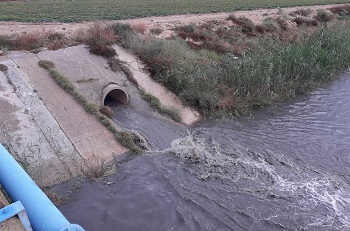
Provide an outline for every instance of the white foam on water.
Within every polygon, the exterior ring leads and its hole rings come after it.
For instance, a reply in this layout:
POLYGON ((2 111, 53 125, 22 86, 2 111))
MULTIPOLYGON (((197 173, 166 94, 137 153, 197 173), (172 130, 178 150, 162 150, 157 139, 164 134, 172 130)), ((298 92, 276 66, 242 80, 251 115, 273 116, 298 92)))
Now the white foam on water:
MULTIPOLYGON (((205 181, 208 177, 222 180, 236 182, 240 180, 252 180, 260 191, 264 191, 265 195, 255 195, 263 197, 270 193, 282 197, 286 196, 294 198, 294 202, 299 207, 300 213, 312 213, 317 212, 318 205, 326 209, 331 213, 323 214, 315 214, 314 218, 310 222, 309 226, 331 226, 340 230, 350 227, 349 205, 350 199, 350 186, 341 179, 328 173, 324 173, 320 170, 313 170, 308 166, 299 166, 281 155, 267 151, 252 151, 233 143, 228 146, 221 145, 215 142, 191 135, 174 141, 171 148, 167 150, 177 155, 185 163, 190 165, 190 171, 200 179, 205 181), (283 173, 280 173, 282 168, 283 173)), ((254 188, 250 188, 245 190, 254 194, 254 188)))

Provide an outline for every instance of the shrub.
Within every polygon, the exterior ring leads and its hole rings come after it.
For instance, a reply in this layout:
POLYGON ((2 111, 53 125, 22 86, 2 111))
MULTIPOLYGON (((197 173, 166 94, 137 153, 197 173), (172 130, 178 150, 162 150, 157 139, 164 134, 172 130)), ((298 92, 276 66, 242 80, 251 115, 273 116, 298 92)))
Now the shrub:
POLYGON ((316 20, 304 17, 297 17, 293 20, 296 24, 297 23, 298 26, 302 25, 311 26, 317 26, 318 24, 318 22, 316 20))
POLYGON ((208 41, 205 41, 201 47, 202 48, 219 53, 225 54, 226 53, 231 53, 233 50, 232 46, 228 43, 222 40, 218 39, 214 40, 208 41))
POLYGON ((345 15, 350 15, 350 5, 346 4, 346 5, 337 6, 329 8, 327 9, 329 10, 333 13, 338 15, 347 16, 345 15))
POLYGON ((89 49, 90 53, 100 56, 102 56, 106 58, 108 58, 112 57, 116 55, 116 51, 109 45, 108 45, 101 43, 94 43, 89 46, 89 49))
POLYGON ((134 31, 138 33, 143 34, 145 33, 147 29, 147 25, 145 23, 141 22, 133 24, 132 23, 131 27, 134 31))
POLYGON ((312 10, 308 8, 306 9, 300 9, 293 11, 290 15, 294 16, 297 15, 305 17, 307 17, 312 14, 312 10))
POLYGON ((178 31, 182 31, 187 33, 191 33, 195 31, 195 26, 191 24, 185 24, 187 25, 182 25, 176 28, 175 30, 178 31))
POLYGON ((51 32, 51 31, 45 34, 46 40, 45 45, 49 50, 57 50, 65 47, 67 43, 67 39, 64 34, 63 34, 56 32, 51 32))
POLYGON ((271 32, 271 33, 275 32, 279 32, 282 29, 279 21, 284 20, 279 18, 279 20, 275 19, 269 17, 269 18, 264 19, 263 23, 261 25, 257 25, 255 26, 255 30, 260 33, 271 32))
POLYGON ((328 11, 324 10, 318 10, 316 16, 315 14, 314 19, 318 21, 319 22, 328 22, 334 19, 334 14, 328 11))
POLYGON ((164 30, 158 27, 150 29, 150 33, 158 35, 162 33, 163 31, 164 30))
POLYGON ((124 35, 127 33, 132 33, 133 31, 130 25, 128 24, 116 23, 111 25, 110 26, 109 24, 108 29, 112 30, 115 35, 118 35, 124 38, 125 39, 124 35))
POLYGON ((266 29, 265 30, 269 32, 277 32, 281 30, 280 24, 274 19, 272 18, 266 18, 265 20, 264 18, 263 25, 266 29))
POLYGON ((289 24, 288 24, 286 19, 279 17, 277 19, 276 17, 276 22, 281 26, 279 27, 283 30, 287 30, 289 28, 289 24))
MULTIPOLYGON (((141 39, 134 34, 131 40, 129 35, 125 36, 126 41, 120 41, 132 50, 145 64, 155 81, 160 82, 179 97, 185 105, 189 105, 199 110, 203 115, 208 117, 217 115, 243 113, 250 108, 267 106, 288 97, 292 97, 296 94, 306 92, 321 82, 327 81, 334 73, 347 65, 350 57, 350 30, 344 24, 340 29, 332 28, 337 24, 331 24, 330 29, 299 29, 287 30, 288 22, 281 18, 276 20, 272 26, 281 28, 280 38, 271 36, 248 39, 246 35, 236 35, 238 27, 230 27, 213 30, 209 26, 207 30, 200 27, 193 27, 186 32, 182 29, 175 29, 193 46, 197 46, 201 51, 188 49, 188 43, 178 38, 170 40, 162 40, 150 37, 141 39), (221 53, 211 44, 228 40, 234 51, 221 53), (310 39, 302 33, 309 33, 308 37, 315 33, 310 39), (216 52, 207 51, 210 49, 216 52)), ((318 25, 316 20, 297 16, 296 21, 301 25, 318 25)), ((156 107, 160 107, 156 99, 149 98, 150 103, 156 107)))
POLYGON ((125 48, 128 49, 132 47, 130 46, 137 46, 137 47, 141 45, 141 40, 133 30, 132 30, 130 25, 129 24, 125 24, 118 23, 110 25, 109 26, 108 28, 114 32, 117 36, 121 38, 121 40, 118 40, 119 44, 120 45, 125 48))
POLYGON ((13 48, 15 45, 14 37, 12 36, 4 35, 0 35, 0 48, 5 49, 13 49, 13 48))
POLYGON ((245 33, 254 31, 255 27, 254 23, 249 19, 244 17, 241 17, 237 18, 233 15, 229 15, 231 16, 228 16, 227 20, 230 20, 236 24, 242 27, 242 32, 244 32, 245 33))
POLYGON ((97 44, 110 45, 114 43, 119 39, 118 37, 110 27, 106 27, 104 26, 100 23, 93 23, 89 28, 86 33, 85 38, 83 36, 84 41, 83 42, 88 45, 93 45, 97 44))
POLYGON ((14 49, 17 50, 29 50, 29 51, 42 47, 44 44, 44 38, 43 36, 38 34, 39 33, 27 33, 16 37, 15 41, 14 42, 14 49))

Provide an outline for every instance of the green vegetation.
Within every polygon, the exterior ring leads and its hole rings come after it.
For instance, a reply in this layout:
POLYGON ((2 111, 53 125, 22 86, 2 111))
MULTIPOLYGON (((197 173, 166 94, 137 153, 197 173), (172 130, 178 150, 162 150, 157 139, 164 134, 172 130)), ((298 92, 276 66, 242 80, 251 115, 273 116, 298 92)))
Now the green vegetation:
POLYGON ((253 108, 265 107, 297 94, 303 94, 315 88, 321 83, 328 81, 340 71, 349 66, 350 62, 350 23, 346 21, 338 21, 318 28, 308 24, 312 29, 302 26, 292 31, 277 29, 273 32, 263 32, 265 36, 260 36, 249 20, 239 19, 238 27, 228 28, 221 30, 202 29, 208 25, 200 27, 188 26, 179 30, 179 35, 183 40, 178 38, 170 40, 154 38, 140 38, 131 30, 127 26, 115 25, 115 32, 123 38, 119 43, 124 47, 132 50, 147 66, 148 71, 155 80, 163 84, 180 98, 184 104, 196 108, 206 117, 222 115, 234 115, 244 113, 253 108), (240 45, 246 48, 238 52, 234 52, 240 45), (228 36, 233 34, 237 36, 228 36))
POLYGON ((154 108, 160 113, 169 117, 175 121, 177 122, 181 122, 181 117, 178 112, 174 109, 162 106, 158 98, 150 94, 142 92, 142 98, 149 103, 154 108))
POLYGON ((121 19, 138 18, 150 16, 169 15, 193 13, 207 13, 227 11, 244 10, 260 8, 284 7, 288 6, 305 5, 333 4, 338 3, 348 3, 348 0, 295 0, 291 1, 279 0, 263 0, 259 1, 245 0, 217 0, 214 2, 211 0, 149 0, 145 1, 135 0, 102 0, 98 1, 94 0, 77 0, 73 1, 63 0, 35 0, 31 1, 0 2, 0 20, 5 21, 27 21, 32 22, 53 21, 68 22, 102 20, 100 19, 110 20, 121 19))
POLYGON ((8 68, 6 65, 0 63, 0 71, 3 72, 7 72, 8 68))
POLYGON ((88 160, 84 162, 86 163, 82 166, 82 170, 83 174, 93 181, 97 181, 99 179, 107 177, 115 173, 116 173, 116 166, 114 162, 115 161, 110 162, 106 161, 107 160, 103 158, 98 156, 93 156, 88 160))
POLYGON ((34 50, 40 51, 40 48, 44 46, 51 50, 56 50, 64 47, 69 44, 67 38, 62 34, 55 32, 50 31, 42 34, 34 33, 28 33, 17 35, 0 35, 0 49, 7 50, 21 50, 36 51, 34 50))
POLYGON ((54 79, 57 84, 74 97, 74 99, 80 103, 84 107, 85 111, 91 114, 103 124, 109 131, 113 133, 117 141, 124 146, 128 148, 135 153, 141 153, 142 149, 135 143, 135 135, 129 132, 123 131, 117 131, 107 117, 100 112, 96 105, 89 102, 77 91, 75 87, 68 78, 62 75, 56 70, 53 62, 44 60, 40 60, 38 64, 41 67, 47 70, 52 78, 54 79))

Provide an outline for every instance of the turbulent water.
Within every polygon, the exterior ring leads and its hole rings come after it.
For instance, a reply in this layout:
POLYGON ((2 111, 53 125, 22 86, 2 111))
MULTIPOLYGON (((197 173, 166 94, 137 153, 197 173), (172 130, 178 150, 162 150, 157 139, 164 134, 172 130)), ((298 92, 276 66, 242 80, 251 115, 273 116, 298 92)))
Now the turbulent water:
POLYGON ((153 143, 155 151, 139 156, 132 156, 118 164, 118 174, 97 183, 86 182, 79 192, 73 194, 69 202, 59 208, 70 221, 80 224, 88 230, 170 230, 247 230, 251 231, 298 230, 350 230, 350 90, 350 73, 341 79, 328 86, 314 92, 307 97, 300 98, 276 109, 272 112, 256 112, 251 119, 221 120, 208 120, 187 129, 162 120, 157 120, 151 115, 131 108, 116 106, 115 110, 122 111, 114 119, 117 123, 144 134, 153 143))

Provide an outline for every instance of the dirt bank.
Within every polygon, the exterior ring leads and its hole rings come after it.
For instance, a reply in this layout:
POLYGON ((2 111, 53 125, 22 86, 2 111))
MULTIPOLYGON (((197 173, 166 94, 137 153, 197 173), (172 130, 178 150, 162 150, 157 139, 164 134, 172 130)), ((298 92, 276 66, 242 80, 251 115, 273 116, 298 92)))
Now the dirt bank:
MULTIPOLYGON (((168 16, 156 17, 152 17, 114 21, 98 21, 107 24, 119 22, 124 23, 128 23, 132 25, 141 24, 145 24, 147 32, 152 28, 158 27, 167 30, 163 32, 166 37, 170 31, 166 31, 178 25, 192 23, 214 20, 222 20, 232 13, 228 12, 223 13, 201 14, 192 14, 168 16)), ((0 21, 0 35, 7 35, 17 33, 17 34, 34 32, 43 33, 50 31, 53 31, 63 33, 69 36, 73 36, 81 30, 96 22, 68 23, 35 23, 13 22, 8 22, 0 21)), ((254 22, 262 21, 264 18, 276 16, 279 10, 283 9, 287 13, 300 9, 304 9, 307 8, 312 10, 321 9, 326 9, 331 7, 338 6, 333 4, 334 5, 327 5, 303 6, 283 8, 265 9, 260 9, 248 11, 237 11, 233 12, 237 17, 244 16, 250 19, 254 22)), ((342 5, 344 4, 337 4, 342 5)))

